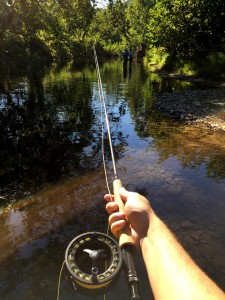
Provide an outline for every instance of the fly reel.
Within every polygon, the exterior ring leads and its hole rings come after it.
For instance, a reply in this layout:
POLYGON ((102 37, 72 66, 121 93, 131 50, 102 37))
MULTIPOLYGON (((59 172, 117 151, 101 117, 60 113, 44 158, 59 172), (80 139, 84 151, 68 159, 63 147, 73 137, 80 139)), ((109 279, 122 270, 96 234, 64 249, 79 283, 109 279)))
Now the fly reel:
POLYGON ((79 285, 81 287, 85 289, 93 289, 97 290, 107 286, 111 283, 113 279, 117 276, 121 269, 123 260, 122 252, 119 247, 116 241, 111 237, 105 234, 98 232, 89 232, 80 235, 73 239, 68 246, 66 250, 65 257, 65 262, 70 275, 72 281, 75 286, 79 285))

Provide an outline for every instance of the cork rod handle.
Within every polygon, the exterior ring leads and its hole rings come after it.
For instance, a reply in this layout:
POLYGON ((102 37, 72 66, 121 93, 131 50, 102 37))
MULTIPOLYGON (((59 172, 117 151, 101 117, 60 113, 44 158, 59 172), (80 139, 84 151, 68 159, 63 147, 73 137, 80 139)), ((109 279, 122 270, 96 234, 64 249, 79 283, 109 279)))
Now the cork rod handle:
MULTIPOLYGON (((120 231, 119 244, 120 247, 122 247, 125 245, 129 244, 134 245, 133 238, 132 239, 130 228, 128 222, 125 227, 120 231)), ((115 201, 118 205, 119 209, 120 212, 124 212, 124 204, 119 194, 119 190, 122 186, 121 180, 117 179, 115 179, 113 183, 114 197, 115 201)))

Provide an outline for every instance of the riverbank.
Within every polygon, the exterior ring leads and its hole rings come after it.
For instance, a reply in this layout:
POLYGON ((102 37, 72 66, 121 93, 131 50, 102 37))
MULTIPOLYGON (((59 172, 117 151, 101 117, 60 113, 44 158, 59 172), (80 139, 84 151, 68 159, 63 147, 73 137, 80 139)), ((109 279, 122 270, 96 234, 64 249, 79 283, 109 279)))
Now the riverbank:
POLYGON ((187 124, 196 125, 194 126, 209 128, 215 130, 220 130, 225 132, 225 83, 221 82, 207 81, 190 77, 189 79, 181 77, 174 75, 170 75, 176 79, 183 80, 194 81, 201 85, 205 84, 203 89, 187 90, 177 91, 170 93, 169 92, 162 94, 156 96, 154 104, 154 108, 158 109, 165 115, 179 120, 187 124))

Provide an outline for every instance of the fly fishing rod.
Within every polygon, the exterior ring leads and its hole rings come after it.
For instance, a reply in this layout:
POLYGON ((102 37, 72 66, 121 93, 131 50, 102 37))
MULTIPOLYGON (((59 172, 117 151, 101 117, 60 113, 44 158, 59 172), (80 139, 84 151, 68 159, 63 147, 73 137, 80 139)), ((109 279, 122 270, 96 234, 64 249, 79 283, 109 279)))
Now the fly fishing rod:
MULTIPOLYGON (((139 291, 139 281, 136 270, 134 261, 133 252, 134 244, 129 225, 128 226, 128 222, 125 227, 120 231, 119 240, 119 245, 122 251, 126 267, 128 278, 128 283, 130 291, 130 299, 141 299, 139 291)), ((124 212, 124 204, 121 198, 118 190, 122 187, 122 183, 118 176, 115 160, 112 142, 110 127, 109 120, 107 112, 106 104, 103 91, 101 77, 95 45, 93 45, 94 56, 95 60, 98 82, 100 100, 103 106, 104 110, 105 121, 106 125, 109 143, 114 175, 113 186, 114 200, 118 205, 119 211, 124 212)))
MULTIPOLYGON (((134 244, 128 223, 120 232, 119 243, 107 234, 104 234, 100 232, 90 232, 84 233, 74 238, 69 244, 65 253, 65 264, 67 268, 69 278, 71 279, 75 291, 79 292, 90 293, 92 297, 96 292, 101 291, 110 285, 118 276, 124 263, 126 268, 128 285, 130 292, 130 299, 133 300, 141 299, 139 292, 139 281, 135 267, 133 253, 134 244)), ((124 211, 124 204, 120 197, 119 190, 122 186, 121 180, 118 177, 115 161, 109 122, 103 91, 99 67, 95 46, 93 45, 94 54, 96 66, 98 82, 99 93, 101 104, 101 113, 103 106, 107 129, 114 174, 113 186, 114 198, 118 205, 120 211, 124 211)), ((104 157, 103 130, 103 122, 102 124, 102 139, 103 161, 108 191, 109 189, 104 157)))

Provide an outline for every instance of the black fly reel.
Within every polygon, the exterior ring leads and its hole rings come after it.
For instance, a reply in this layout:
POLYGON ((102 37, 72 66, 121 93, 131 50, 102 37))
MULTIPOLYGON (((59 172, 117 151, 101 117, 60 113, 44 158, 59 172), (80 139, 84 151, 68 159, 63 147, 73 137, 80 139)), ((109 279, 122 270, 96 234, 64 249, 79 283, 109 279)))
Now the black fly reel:
POLYGON ((113 238, 105 234, 98 232, 88 232, 78 236, 71 241, 66 250, 65 257, 65 262, 72 281, 76 288, 79 287, 86 289, 98 290, 108 286, 117 276, 121 269, 123 260, 122 252, 117 243, 113 238))

